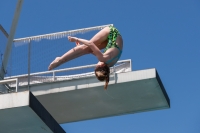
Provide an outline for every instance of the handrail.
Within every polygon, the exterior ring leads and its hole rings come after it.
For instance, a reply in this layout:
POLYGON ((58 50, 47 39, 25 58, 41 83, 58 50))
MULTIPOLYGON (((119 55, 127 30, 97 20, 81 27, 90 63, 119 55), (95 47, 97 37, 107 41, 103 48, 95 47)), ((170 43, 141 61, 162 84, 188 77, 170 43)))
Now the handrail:
MULTIPOLYGON (((97 65, 95 64, 91 64, 93 65, 81 66, 70 68, 61 69, 57 70, 54 70, 42 72, 33 73, 21 75, 14 76, 8 77, 3 78, 6 79, 4 83, 7 81, 15 81, 16 79, 16 93, 19 85, 23 85, 28 84, 28 86, 31 84, 37 83, 50 82, 60 81, 65 80, 78 79, 87 77, 91 77, 95 76, 94 72, 89 72, 77 74, 67 75, 60 76, 56 76, 56 72, 62 72, 67 71, 80 69, 87 68, 95 67, 97 65), (26 81, 26 78, 30 78, 33 80, 29 81, 26 81), (44 76, 44 74, 51 74, 48 76, 44 76), (34 79, 35 78, 37 79, 34 79)), ((117 62, 114 66, 110 68, 113 74, 114 80, 114 82, 116 77, 116 73, 121 72, 132 71, 130 67, 131 67, 131 59, 126 59, 128 60, 121 60, 117 62)))
POLYGON ((37 40, 35 41, 42 39, 52 39, 52 37, 57 38, 58 38, 62 37, 68 34, 82 33, 85 32, 93 30, 96 30, 104 28, 104 27, 112 25, 113 27, 113 24, 107 24, 109 25, 96 26, 94 27, 84 28, 73 30, 58 32, 46 34, 34 36, 27 37, 15 39, 13 40, 14 42, 23 41, 25 42, 29 40, 37 40))
MULTIPOLYGON (((44 74, 51 74, 52 73, 55 77, 55 73, 60 72, 65 72, 63 71, 67 72, 65 71, 76 70, 86 68, 91 68, 96 66, 96 64, 92 64, 92 65, 81 66, 70 68, 61 69, 57 70, 45 71, 43 72, 31 73, 30 76, 34 76, 44 74)), ((23 74, 25 75, 20 75, 8 77, 6 78, 19 78, 26 77, 29 75, 27 74, 23 74)), ((129 60, 121 60, 116 63, 116 64, 119 63, 130 62, 131 64, 131 59, 127 59, 129 60)))
POLYGON ((0 80, 0 84, 2 84, 10 82, 16 81, 16 93, 18 90, 18 78, 16 78, 12 79, 0 80))

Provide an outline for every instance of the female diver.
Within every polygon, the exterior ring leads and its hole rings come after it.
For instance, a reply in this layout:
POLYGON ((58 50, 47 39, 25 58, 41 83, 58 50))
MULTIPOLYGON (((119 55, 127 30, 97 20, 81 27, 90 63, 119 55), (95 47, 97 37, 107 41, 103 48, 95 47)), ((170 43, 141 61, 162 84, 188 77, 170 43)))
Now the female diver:
POLYGON ((51 70, 60 65, 71 60, 86 54, 90 54, 91 53, 96 56, 99 61, 96 66, 95 70, 95 74, 98 80, 101 81, 106 81, 105 84, 104 89, 108 89, 107 88, 109 81, 110 70, 109 67, 113 66, 119 59, 122 53, 123 45, 123 41, 122 37, 119 32, 115 27, 111 26, 107 27, 106 27, 97 33, 91 40, 87 40, 75 37, 68 36, 68 40, 71 42, 75 42, 77 46, 73 48, 60 57, 58 57, 49 65, 48 70, 51 70), (104 49, 104 53, 101 53, 100 49, 104 49))

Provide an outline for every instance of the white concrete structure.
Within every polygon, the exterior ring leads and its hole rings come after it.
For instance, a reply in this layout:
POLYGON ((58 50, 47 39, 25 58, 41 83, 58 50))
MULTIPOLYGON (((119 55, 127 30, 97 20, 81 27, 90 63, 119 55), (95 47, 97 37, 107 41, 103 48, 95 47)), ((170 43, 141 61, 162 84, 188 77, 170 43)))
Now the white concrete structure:
POLYGON ((28 91, 22 91, 24 92, 13 93, 9 93, 0 95, 0 133, 65 133, 65 132, 61 127, 53 118, 33 95, 33 94, 28 91))
MULTIPOLYGON (((28 88, 27 79, 27 75, 23 75, 12 77, 13 78, 18 78, 19 82, 19 91, 23 91, 30 87, 30 90, 36 97, 40 102, 48 111, 55 119, 59 124, 63 123, 79 121, 113 116, 125 114, 141 112, 161 109, 170 108, 170 102, 164 87, 161 81, 157 72, 154 68, 145 70, 133 71, 131 69, 131 60, 123 60, 118 62, 115 68, 111 68, 112 71, 115 70, 110 76, 110 80, 108 90, 104 90, 104 82, 99 82, 94 75, 94 73, 89 73, 76 75, 56 76, 56 72, 73 70, 83 68, 94 67, 93 65, 76 67, 77 68, 69 68, 61 70, 58 70, 43 72, 29 74, 31 75, 30 81, 30 85, 28 88), (39 76, 47 73, 52 73, 52 76, 39 76)), ((15 87, 15 82, 11 86, 15 87)))

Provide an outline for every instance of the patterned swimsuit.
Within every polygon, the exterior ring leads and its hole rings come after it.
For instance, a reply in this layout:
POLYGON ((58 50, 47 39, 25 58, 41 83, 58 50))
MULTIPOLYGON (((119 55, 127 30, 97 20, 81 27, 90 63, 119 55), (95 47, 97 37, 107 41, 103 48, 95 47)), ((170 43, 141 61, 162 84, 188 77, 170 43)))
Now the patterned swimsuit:
POLYGON ((120 57, 122 53, 122 51, 116 43, 117 36, 120 35, 119 31, 114 27, 113 26, 109 26, 110 30, 110 32, 108 38, 108 43, 105 49, 104 50, 104 54, 109 48, 113 48, 114 47, 118 49, 119 51, 118 55, 107 61, 104 63, 108 64, 112 62, 117 59, 117 61, 120 57))

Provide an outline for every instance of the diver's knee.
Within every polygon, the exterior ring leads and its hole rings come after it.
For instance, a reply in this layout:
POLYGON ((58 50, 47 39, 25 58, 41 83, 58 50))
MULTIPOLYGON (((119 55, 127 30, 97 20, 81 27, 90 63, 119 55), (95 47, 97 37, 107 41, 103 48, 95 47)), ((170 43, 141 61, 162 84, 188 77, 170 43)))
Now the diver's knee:
POLYGON ((84 52, 84 54, 88 54, 92 53, 92 50, 87 46, 85 44, 82 48, 82 49, 84 52))

